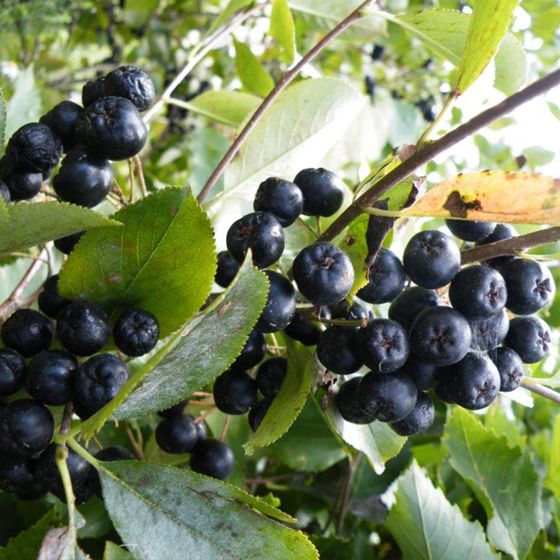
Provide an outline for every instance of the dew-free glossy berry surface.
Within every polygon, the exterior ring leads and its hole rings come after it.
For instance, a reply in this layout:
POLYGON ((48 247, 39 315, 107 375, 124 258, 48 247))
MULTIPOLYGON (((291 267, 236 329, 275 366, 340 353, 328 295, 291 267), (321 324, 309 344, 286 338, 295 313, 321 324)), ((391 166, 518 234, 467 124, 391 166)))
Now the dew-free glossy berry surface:
POLYGON ((296 312, 293 320, 284 330, 285 334, 291 338, 300 342, 306 346, 312 346, 316 345, 319 339, 320 331, 315 325, 306 319, 300 314, 296 312))
POLYGON ((71 235, 60 238, 54 241, 54 245, 58 250, 64 254, 69 255, 85 232, 81 231, 71 235))
POLYGON ((65 100, 55 106, 49 111, 41 117, 40 122, 46 125, 59 137, 63 144, 64 152, 68 153, 71 149, 75 147, 77 140, 75 132, 76 123, 85 110, 77 104, 69 100, 65 100))
POLYGON ((82 105, 86 108, 99 99, 107 95, 105 87, 105 77, 102 77, 87 81, 84 85, 82 89, 82 105))
POLYGON ((10 396, 22 388, 24 380, 25 368, 25 364, 21 355, 14 350, 7 348, 2 348, 0 351, 0 397, 10 396))
POLYGON ((43 350, 48 349, 52 341, 52 328, 50 320, 45 316, 37 311, 30 309, 19 309, 10 316, 4 323, 1 328, 0 334, 4 345, 17 351, 25 357, 30 357, 43 350))
POLYGON ((510 328, 504 344, 516 351, 524 363, 536 363, 543 359, 549 352, 552 342, 552 336, 549 326, 541 318, 531 316, 513 318, 510 322, 510 328))
POLYGON ((438 368, 435 364, 422 360, 413 353, 411 353, 406 363, 402 368, 403 373, 409 376, 416 386, 419 391, 425 391, 431 389, 436 383, 438 368))
POLYGON ((190 467, 195 472, 219 479, 224 480, 230 475, 235 466, 235 458, 229 446, 223 442, 215 439, 207 439, 198 443, 191 454, 190 461, 190 467))
POLYGON ((280 390, 284 379, 287 373, 288 363, 287 359, 283 358, 272 358, 262 363, 258 370, 256 377, 256 382, 259 390, 263 396, 272 398, 276 396, 280 390))
POLYGON ((254 329, 251 333, 240 354, 232 365, 230 369, 239 370, 246 370, 250 369, 258 364, 263 360, 265 352, 265 342, 264 335, 260 332, 254 329))
POLYGON ((215 282, 221 287, 226 288, 229 286, 235 277, 239 269, 239 263, 232 257, 228 251, 220 251, 217 256, 217 269, 215 278, 215 282))
POLYGON ((328 370, 339 375, 346 375, 358 371, 363 364, 359 351, 359 337, 357 329, 337 326, 329 326, 325 331, 321 332, 317 346, 317 356, 322 365, 328 370))
MULTIPOLYGON (((517 235, 514 228, 508 224, 498 223, 492 233, 488 236, 476 243, 477 246, 481 246, 511 238, 517 235)), ((512 256, 501 256, 487 260, 484 264, 494 267, 499 267, 515 258, 512 256)))
POLYGON ((500 347, 490 356, 497 368, 499 373, 501 382, 500 387, 500 392, 509 392, 518 388, 521 383, 523 375, 523 364, 521 359, 517 353, 512 349, 507 347, 500 347))
POLYGON ((282 179, 273 177, 266 180, 260 184, 256 194, 253 207, 255 211, 261 211, 268 212, 274 215, 283 227, 289 227, 298 217, 302 213, 304 204, 302 191, 296 184, 282 179))
POLYGON ((120 315, 115 323, 113 330, 113 339, 118 349, 126 355, 136 357, 141 356, 151 351, 157 344, 159 337, 159 325, 157 320, 154 315, 149 312, 144 310, 131 308, 125 311, 120 315))
POLYGON ((180 416, 175 416, 163 419, 158 425, 155 433, 157 442, 160 448, 166 452, 173 454, 188 453, 193 449, 198 440, 196 427, 194 422, 190 416, 182 415, 180 416))
POLYGON ((358 404, 357 395, 358 389, 361 381, 361 377, 355 377, 342 384, 339 391, 334 398, 334 404, 340 413, 343 419, 354 424, 369 424, 375 420, 375 415, 366 413, 358 404))
POLYGON ((303 214, 313 216, 321 216, 326 217, 331 216, 337 212, 341 207, 344 199, 344 183, 336 174, 323 168, 309 168, 299 172, 294 179, 294 183, 300 188, 304 198, 303 214))
POLYGON ((155 99, 155 89, 152 81, 147 74, 135 66, 127 65, 119 68, 109 73, 105 78, 104 88, 107 95, 110 95, 125 98, 132 102, 139 111, 146 111, 155 99))
POLYGON ((268 270, 265 272, 269 281, 269 290, 265 307, 262 312, 255 328, 261 332, 266 333, 276 332, 285 328, 290 324, 294 317, 296 312, 296 293, 291 283, 287 278, 276 272, 268 270))
POLYGON ((434 307, 439 305, 440 301, 436 292, 420 287, 415 286, 406 289, 397 296, 392 302, 389 308, 388 314, 390 319, 397 321, 407 329, 409 329, 416 318, 423 310, 429 307, 434 307))
POLYGON ((58 286, 59 274, 48 277, 43 286, 43 290, 38 297, 38 305, 40 310, 46 315, 54 319, 65 307, 71 303, 70 300, 61 296, 58 291, 58 286))
POLYGON ((256 381, 243 371, 228 370, 222 374, 215 380, 213 388, 214 401, 218 409, 227 414, 237 415, 246 413, 257 401, 257 385, 256 381))
POLYGON ((405 364, 409 355, 410 351, 408 336, 404 328, 398 323, 390 319, 375 319, 369 323, 367 327, 360 332, 359 350, 363 363, 375 372, 386 373, 395 371, 405 364))
POLYGON ((391 250, 381 248, 373 264, 369 269, 368 284, 357 293, 358 297, 367 302, 374 304, 379 304, 393 301, 402 291, 405 285, 406 277, 401 261, 391 250))
POLYGON ((266 397, 259 400, 256 405, 251 408, 248 414, 248 421, 251 429, 255 432, 262 422, 272 402, 273 398, 271 397, 266 397))
POLYGON ((433 403, 429 396, 419 391, 415 406, 411 412, 402 419, 391 424, 391 428, 398 434, 402 436, 412 436, 426 431, 432 426, 435 416, 435 412, 433 403))
POLYGON ((13 201, 29 200, 38 194, 41 188, 43 180, 43 174, 36 172, 19 173, 15 172, 3 177, 10 193, 10 200, 13 201))
POLYGON ((446 219, 446 225, 452 234, 462 240, 473 242, 479 241, 485 239, 493 233, 496 227, 496 223, 492 222, 486 222, 462 220, 446 219))

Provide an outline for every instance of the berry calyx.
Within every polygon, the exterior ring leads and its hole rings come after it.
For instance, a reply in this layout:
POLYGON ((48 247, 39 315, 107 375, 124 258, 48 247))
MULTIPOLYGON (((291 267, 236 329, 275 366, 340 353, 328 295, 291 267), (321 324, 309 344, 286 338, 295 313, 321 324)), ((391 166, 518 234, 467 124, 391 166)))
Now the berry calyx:
POLYGON ((514 317, 510 322, 510 328, 504 344, 514 350, 520 357, 523 363, 536 363, 543 359, 548 353, 553 340, 549 326, 540 318, 533 316, 514 317))
POLYGON ((518 388, 521 384, 523 373, 523 364, 521 359, 517 353, 510 348, 504 347, 499 347, 491 358, 498 370, 500 377, 500 392, 510 392, 518 388))
POLYGON ((150 352, 157 344, 159 337, 159 325, 157 320, 154 315, 147 311, 139 309, 128 309, 121 314, 117 320, 113 329, 113 336, 115 344, 120 351, 129 356, 138 357, 150 352))
POLYGON ((410 350, 408 336, 404 328, 398 323, 390 319, 375 319, 369 323, 367 327, 360 332, 360 354, 364 364, 375 372, 386 373, 395 371, 400 368, 406 363, 410 350))

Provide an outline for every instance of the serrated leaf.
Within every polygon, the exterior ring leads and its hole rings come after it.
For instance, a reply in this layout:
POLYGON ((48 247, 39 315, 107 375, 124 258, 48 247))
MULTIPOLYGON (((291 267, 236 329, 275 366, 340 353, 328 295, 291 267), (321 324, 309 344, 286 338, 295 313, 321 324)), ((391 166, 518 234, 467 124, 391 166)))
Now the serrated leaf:
POLYGON ((274 87, 274 81, 248 46, 235 40, 235 47, 236 53, 235 60, 237 73, 245 89, 254 94, 262 97, 266 97, 274 87))
POLYGON ((88 232, 70 255, 60 275, 59 288, 61 293, 72 299, 83 298, 93 300, 110 312, 116 311, 127 305, 136 306, 149 311, 157 317, 160 325, 160 337, 165 337, 185 324, 203 304, 211 289, 216 268, 216 261, 212 229, 209 221, 188 189, 166 188, 117 212, 113 217, 124 224, 122 228, 105 228, 88 232))
POLYGON ((134 560, 133 555, 128 551, 112 542, 108 541, 107 540, 104 553, 103 560, 134 560))
POLYGON ((116 219, 109 219, 90 209, 66 203, 52 201, 43 203, 34 203, 0 204, 0 255, 8 255, 12 252, 19 251, 84 230, 106 226, 112 226, 104 228, 110 231, 120 231, 120 228, 112 227, 120 225, 116 219))
POLYGON ((351 301, 358 291, 368 283, 367 274, 366 259, 368 255, 368 248, 366 234, 368 228, 369 216, 366 214, 362 214, 352 222, 347 231, 339 247, 344 250, 351 260, 354 271, 354 283, 347 299, 351 301))
POLYGON ((262 99, 250 93, 238 91, 223 91, 207 91, 188 102, 188 105, 199 114, 221 123, 238 128, 245 120, 258 106, 261 103, 262 99))
POLYGON ((316 378, 318 369, 317 363, 310 351, 304 346, 289 339, 285 339, 288 350, 288 369, 280 391, 274 399, 263 420, 257 430, 244 446, 245 451, 249 455, 253 454, 256 448, 265 447, 275 442, 287 432, 301 412, 306 402, 316 378))
POLYGON ((318 559, 315 548, 303 533, 289 528, 277 521, 290 522, 294 520, 267 503, 223 482, 191 472, 157 464, 131 462, 105 463, 100 470, 104 501, 115 526, 124 543, 138 560, 184 560, 186 552, 190 560, 226 559, 255 560, 264 558, 283 560, 289 559, 308 560, 318 559))
POLYGON ((454 91, 458 94, 463 94, 481 74, 493 57, 506 33, 513 16, 513 12, 520 0, 477 0, 474 4, 474 9, 470 25, 465 49, 461 63, 458 68, 454 91))
POLYGON ((542 485, 528 450, 523 451, 518 447, 510 447, 506 439, 485 428, 475 415, 458 407, 454 407, 448 418, 445 429, 444 442, 449 452, 451 465, 469 484, 484 507, 489 520, 487 531, 490 542, 498 549, 510 554, 516 559, 522 559, 526 557, 537 535, 544 525, 541 499, 542 485))
POLYGON ((495 171, 483 171, 485 172, 463 174, 446 180, 436 185, 414 205, 399 214, 403 216, 454 218, 496 222, 560 225, 560 180, 533 173, 526 173, 495 171))
POLYGON ((385 463, 390 459, 396 456, 401 450, 406 442, 406 438, 398 435, 390 428, 388 424, 375 421, 370 424, 364 425, 353 424, 345 421, 341 416, 335 406, 331 406, 327 414, 331 421, 333 428, 342 438, 347 443, 355 449, 364 453, 368 459, 372 467, 377 474, 382 474, 385 469, 385 463))
POLYGON ((283 53, 283 61, 287 63, 293 62, 296 51, 296 43, 295 26, 292 14, 287 0, 273 0, 271 16, 270 17, 270 28, 269 33, 276 41, 281 48, 283 53))
POLYGON ((14 83, 14 90, 12 95, 7 104, 6 128, 5 133, 6 137, 10 137, 18 128, 29 122, 38 120, 41 114, 41 99, 40 94, 35 82, 33 66, 30 66, 20 72, 14 83))
POLYGON ((227 369, 239 354, 258 319, 266 302, 268 287, 266 276, 254 268, 248 259, 241 268, 236 280, 228 290, 220 304, 209 313, 203 316, 146 377, 141 387, 133 393, 115 412, 115 416, 120 419, 135 417, 165 409, 190 396, 193 392, 202 388, 227 369))
POLYGON ((6 104, 2 89, 0 87, 0 153, 3 153, 3 151, 5 140, 5 136, 7 121, 7 115, 6 104))
POLYGON ((557 499, 560 499, 560 415, 557 415, 555 419, 552 434, 552 439, 550 447, 550 456, 546 462, 547 470, 546 477, 544 481, 544 486, 553 492, 557 499))
POLYGON ((485 538, 484 531, 479 523, 467 521, 457 506, 449 503, 440 488, 435 488, 425 472, 414 462, 408 470, 399 478, 396 496, 396 503, 392 506, 386 521, 386 526, 397 542, 406 560, 453 560, 457 559, 498 560, 500 557, 492 551, 485 538))

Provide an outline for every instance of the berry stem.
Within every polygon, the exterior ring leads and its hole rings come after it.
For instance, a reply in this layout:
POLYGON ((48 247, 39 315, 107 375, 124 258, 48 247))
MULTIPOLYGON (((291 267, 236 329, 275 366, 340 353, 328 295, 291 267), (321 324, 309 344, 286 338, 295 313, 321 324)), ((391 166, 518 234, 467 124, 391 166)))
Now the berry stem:
POLYGON ((125 422, 123 423, 125 432, 130 443, 135 456, 139 460, 143 460, 145 459, 143 451, 141 447, 136 440, 128 423, 125 422))
POLYGON ((222 432, 220 438, 222 442, 226 439, 229 428, 231 424, 232 417, 228 414, 226 416, 222 432))
POLYGON ((289 69, 278 81, 272 90, 259 106, 247 122, 208 179, 198 196, 198 203, 204 202, 212 188, 222 175, 228 165, 238 153, 242 145, 261 119, 266 111, 286 88, 297 76, 306 65, 314 59, 338 36, 356 21, 362 17, 362 11, 374 0, 366 0, 339 23, 317 43, 313 46, 303 58, 289 69))
POLYGON ((142 196, 145 197, 149 195, 147 188, 144 175, 142 163, 140 158, 137 154, 133 159, 135 166, 139 185, 142 196))
POLYGON ((440 138, 417 149, 415 153, 383 177, 349 206, 328 228, 320 237, 321 241, 331 240, 339 234, 361 213, 363 208, 371 205, 394 186, 408 177, 419 167, 427 163, 435 157, 469 136, 532 99, 546 92, 550 89, 560 84, 560 69, 551 73, 501 102, 480 113, 472 119, 452 130, 440 138))
POLYGON ((548 399, 560 405, 560 393, 535 382, 530 378, 524 376, 521 385, 522 387, 540 396, 548 399))

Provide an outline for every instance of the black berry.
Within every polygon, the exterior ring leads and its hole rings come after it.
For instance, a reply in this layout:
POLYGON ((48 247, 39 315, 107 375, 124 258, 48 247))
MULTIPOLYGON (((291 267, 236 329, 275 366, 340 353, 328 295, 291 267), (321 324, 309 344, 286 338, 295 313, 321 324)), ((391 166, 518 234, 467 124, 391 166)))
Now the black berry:
POLYGON ((82 231, 58 239, 54 241, 54 245, 58 250, 64 254, 69 255, 85 232, 82 231))
POLYGON ((259 268, 265 268, 275 263, 283 254, 285 241, 283 229, 279 222, 273 215, 266 212, 255 212, 246 215, 233 223, 227 232, 226 241, 229 252, 237 262, 242 263, 249 249, 251 250, 253 263, 259 268))
POLYGON ((195 420, 195 425, 197 432, 197 441, 202 441, 203 439, 207 439, 208 435, 208 430, 206 424, 202 421, 197 421, 190 415, 194 422, 195 420))
POLYGON ((345 421, 355 424, 369 424, 375 420, 375 415, 366 413, 358 404, 357 396, 361 378, 359 377, 354 377, 343 384, 334 398, 334 404, 345 421))
POLYGON ((279 392, 287 372, 288 364, 287 360, 284 358, 273 358, 264 362, 258 369, 256 377, 256 382, 259 390, 263 396, 274 398, 279 392))
POLYGON ((436 292, 417 286, 406 289, 393 300, 389 308, 388 314, 390 319, 397 321, 407 329, 409 329, 418 315, 425 309, 429 307, 434 307, 441 304, 436 292))
POLYGON ((25 378, 25 385, 29 394, 38 401, 48 405, 63 405, 71 401, 73 396, 74 381, 79 367, 78 361, 72 355, 60 350, 50 350, 41 352, 34 357, 29 364, 25 378))
POLYGON ((82 300, 78 300, 65 307, 57 317, 57 334, 62 345, 70 352, 79 356, 88 356, 100 351, 108 342, 111 331, 108 317, 104 310, 92 302, 82 300))
POLYGON ((139 111, 146 111, 155 99, 155 89, 152 81, 147 74, 134 66, 128 65, 119 68, 111 72, 106 76, 104 86, 106 94, 125 98, 132 102, 139 111))
POLYGON ((295 184, 285 180, 277 178, 269 178, 260 184, 255 197, 254 204, 254 210, 268 212, 274 215, 283 227, 288 227, 296 220, 303 210, 303 195, 301 189, 295 184))
POLYGON ((492 222, 484 222, 463 220, 447 219, 446 224, 451 233, 460 239, 466 241, 475 242, 485 239, 493 233, 496 227, 496 223, 492 222))
MULTIPOLYGON (((350 305, 344 300, 332 308, 331 315, 333 319, 344 319, 348 321, 368 321, 373 319, 374 317, 372 310, 367 306, 354 301, 350 305)), ((323 306, 321 309, 321 315, 328 311, 327 307, 323 306)), ((320 317, 324 320, 328 320, 330 317, 320 317)))
POLYGON ((154 315, 147 311, 139 309, 128 309, 121 314, 117 320, 113 329, 113 336, 115 344, 120 351, 127 355, 136 357, 141 356, 151 351, 155 346, 159 338, 159 325, 157 320, 154 315))
POLYGON ((86 82, 82 89, 82 105, 86 108, 99 99, 106 96, 107 94, 105 87, 105 77, 101 77, 96 79, 90 80, 86 82))
POLYGON ((21 355, 17 352, 8 348, 2 348, 0 351, 0 397, 9 396, 16 393, 23 386, 25 370, 25 364, 21 355))
POLYGON ((293 320, 284 330, 285 334, 291 338, 298 341, 307 346, 313 346, 318 343, 319 337, 321 331, 312 323, 306 319, 300 314, 296 312, 293 320))
POLYGON ((321 332, 317 346, 317 356, 322 365, 328 370, 336 374, 345 375, 353 373, 359 370, 363 363, 358 350, 359 340, 358 332, 356 329, 337 326, 330 326, 325 331, 321 332))
MULTIPOLYGON (((102 449, 94 455, 96 459, 103 462, 110 462, 130 460, 134 460, 135 458, 133 454, 129 449, 119 446, 110 446, 102 449)), ((94 494, 101 498, 102 496, 102 488, 98 472, 95 468, 91 468, 89 472, 87 482, 88 486, 94 494)))
POLYGON ((177 416, 183 416, 185 407, 188 405, 189 400, 184 400, 167 409, 158 412, 157 415, 163 418, 167 418, 177 416))
POLYGON ((67 100, 58 104, 40 118, 40 122, 48 126, 56 135, 62 141, 64 152, 68 153, 76 145, 77 141, 75 130, 76 124, 78 120, 85 111, 82 107, 71 101, 67 100))
POLYGON ((460 270, 461 257, 459 249, 450 237, 443 233, 435 230, 419 232, 411 238, 404 251, 403 262, 404 269, 413 282, 425 288, 432 289, 443 287, 449 283, 460 270))
POLYGON ((367 327, 361 331, 359 344, 361 357, 364 364, 370 368, 375 372, 386 373, 395 371, 400 368, 406 363, 410 350, 408 336, 404 328, 398 323, 390 319, 375 319, 369 323, 367 327))
POLYGON ((256 405, 251 408, 248 415, 248 421, 251 429, 255 432, 262 422, 272 402, 272 397, 268 397, 258 401, 256 405))
POLYGON ((7 347, 17 350, 21 354, 26 357, 32 356, 43 350, 48 349, 52 341, 53 334, 50 320, 45 316, 37 311, 29 309, 19 309, 10 316, 3 324, 0 332, 2 340, 7 347))
POLYGON ((43 290, 38 297, 38 305, 40 310, 46 315, 54 319, 72 301, 61 296, 58 291, 58 286, 59 274, 48 277, 43 286, 43 290))
POLYGON ((476 350, 483 351, 489 351, 500 345, 506 338, 509 328, 509 318, 504 309, 502 312, 495 316, 485 320, 477 321, 469 321, 472 333, 471 347, 476 350))
POLYGON ((299 290, 304 297, 311 302, 318 305, 332 305, 336 304, 345 298, 351 290, 354 280, 354 271, 350 260, 346 254, 332 243, 326 242, 318 242, 302 250, 295 259, 293 265, 293 276, 299 290))
POLYGON ((374 262, 368 272, 368 284, 357 293, 358 297, 367 302, 374 304, 379 304, 393 301, 404 289, 406 278, 403 266, 398 258, 391 250, 381 248, 374 262))
POLYGON ((255 366, 263 360, 266 346, 264 337, 262 333, 254 329, 249 336, 240 354, 232 365, 230 369, 241 370, 248 370, 255 366))
POLYGON ((11 200, 11 194, 9 189, 8 186, 4 180, 0 179, 0 198, 1 198, 6 202, 10 202, 11 200))
POLYGON ((10 193, 10 200, 12 201, 29 200, 38 194, 41 188, 43 180, 43 174, 36 172, 19 173, 15 172, 3 177, 10 193))
POLYGON ((526 317, 518 317, 511 320, 508 334, 505 340, 505 345, 513 349, 520 357, 523 363, 536 363, 543 359, 547 354, 552 343, 552 336, 549 326, 542 319, 532 316, 526 317))
POLYGON ((129 371, 127 365, 116 356, 109 354, 97 354, 82 364, 79 369, 76 378, 75 392, 77 400, 81 403, 89 410, 95 412, 99 410, 114 398, 129 378, 129 371))
POLYGON ((215 439, 206 439, 198 443, 191 454, 190 461, 190 466, 193 471, 202 474, 215 478, 223 480, 229 476, 235 466, 235 458, 229 446, 223 442, 215 439))
POLYGON ((279 273, 267 270, 265 272, 269 281, 269 288, 266 305, 259 319, 255 328, 261 332, 266 333, 275 332, 283 329, 288 326, 293 319, 296 311, 296 296, 295 291, 290 281, 279 273))
POLYGON ((157 427, 155 434, 157 443, 161 449, 168 453, 174 454, 187 453, 193 449, 197 442, 197 432, 195 424, 193 420, 190 416, 182 415, 165 418, 161 421, 157 427))
POLYGON ((491 356, 493 361, 497 368, 499 373, 501 382, 500 387, 500 392, 509 392, 518 388, 521 383, 523 375, 523 364, 521 359, 517 353, 510 348, 504 347, 500 347, 496 349, 495 354, 491 356))
POLYGON ((400 420, 391 424, 391 428, 398 434, 402 436, 412 436, 424 432, 430 428, 434 422, 435 414, 433 403, 429 396, 419 391, 415 406, 409 414, 400 420))
POLYGON ((428 308, 419 314, 412 326, 410 333, 410 340, 411 348, 418 357, 439 366, 449 365, 457 362, 463 358, 469 349, 472 336, 469 324, 462 314, 449 307, 438 306, 428 308))
POLYGON ((28 458, 8 455, 0 453, 0 490, 18 495, 22 494, 30 499, 36 499, 43 496, 47 491, 46 484, 42 481, 38 480, 35 474, 36 461, 28 458))
POLYGON ((303 214, 313 216, 321 216, 328 217, 333 215, 341 208, 344 198, 344 182, 334 173, 322 168, 313 169, 309 168, 299 172, 294 179, 294 183, 299 187, 302 193, 304 202, 303 207, 303 214))
POLYGON ((229 370, 222 374, 215 380, 213 388, 214 401, 219 410, 228 414, 236 415, 246 413, 253 406, 257 403, 257 383, 246 372, 242 371, 229 370))
MULTIPOLYGON (((506 240, 516 236, 516 232, 514 228, 507 224, 498 223, 491 234, 477 242, 476 246, 481 246, 500 241, 506 240)), ((494 267, 499 267, 515 258, 512 256, 501 256, 485 261, 485 264, 494 267)))
POLYGON ((220 287, 226 288, 229 286, 235 277, 239 269, 239 263, 232 257, 228 251, 221 251, 217 256, 217 269, 215 277, 215 281, 220 287))
POLYGON ((421 360, 414 354, 410 354, 406 363, 401 370, 408 375, 415 384, 419 391, 425 391, 431 388, 435 385, 437 377, 438 367, 434 364, 421 360))

